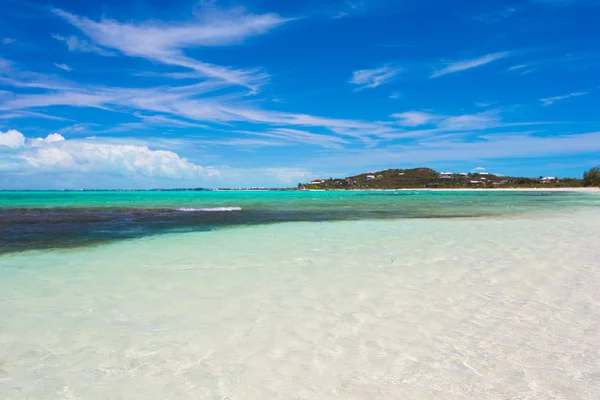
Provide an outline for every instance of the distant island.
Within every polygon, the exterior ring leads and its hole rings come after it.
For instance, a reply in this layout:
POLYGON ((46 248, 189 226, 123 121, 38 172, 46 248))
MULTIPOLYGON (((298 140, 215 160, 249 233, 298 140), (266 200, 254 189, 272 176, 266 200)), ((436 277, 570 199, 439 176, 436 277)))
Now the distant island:
MULTIPOLYGON (((315 179, 306 183, 300 183, 295 187, 248 187, 226 188, 186 188, 118 189, 97 189, 91 188, 44 190, 42 191, 93 192, 104 192, 108 191, 123 192, 172 191, 285 191, 310 190, 366 190, 421 189, 425 188, 434 189, 489 189, 512 188, 517 189, 546 188, 580 188, 591 187, 600 188, 600 167, 595 167, 585 172, 582 179, 574 178, 562 178, 550 176, 544 177, 516 177, 502 176, 482 171, 456 173, 452 172, 439 172, 429 168, 399 169, 391 169, 375 172, 370 172, 344 178, 315 179)), ((0 189, 0 192, 34 192, 39 190, 33 189, 25 190, 21 189, 0 189)))
POLYGON ((529 177, 518 177, 500 176, 481 171, 456 173, 452 172, 439 172, 429 168, 415 168, 413 169, 390 169, 374 172, 370 172, 344 178, 316 179, 310 182, 298 184, 298 189, 311 190, 331 190, 340 189, 351 190, 380 189, 406 189, 429 188, 449 189, 470 188, 554 188, 573 187, 596 186, 600 185, 598 168, 593 168, 585 174, 583 179, 571 178, 560 178, 551 176, 529 177))

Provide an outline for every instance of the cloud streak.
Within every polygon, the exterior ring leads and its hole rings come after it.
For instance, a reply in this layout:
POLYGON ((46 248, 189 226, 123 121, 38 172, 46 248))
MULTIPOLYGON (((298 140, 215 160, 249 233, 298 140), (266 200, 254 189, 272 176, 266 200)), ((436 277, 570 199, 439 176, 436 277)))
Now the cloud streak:
POLYGON ((392 114, 391 117, 399 119, 398 124, 402 126, 414 127, 427 124, 437 120, 441 117, 437 115, 425 112, 415 111, 408 111, 406 112, 392 114))
POLYGON ((54 65, 58 68, 68 72, 72 71, 72 68, 65 64, 54 63, 54 65))
POLYGON ((64 36, 57 34, 53 34, 52 37, 59 41, 65 42, 69 51, 72 52, 95 53, 102 56, 114 56, 115 54, 90 43, 89 41, 81 39, 75 36, 64 37, 64 36))
POLYGON ((541 101, 543 106, 548 106, 560 101, 567 100, 572 98, 584 96, 588 94, 588 92, 580 91, 582 92, 574 92, 566 95, 549 97, 545 98, 541 98, 540 101, 541 101))
MULTIPOLYGON (((22 94, 0 98, 0 110, 20 112, 25 109, 56 106, 89 107, 128 113, 138 117, 141 121, 129 122, 115 126, 112 131, 142 130, 150 126, 163 126, 177 128, 220 129, 225 126, 228 133, 239 131, 236 123, 248 123, 260 126, 259 130, 244 128, 248 132, 253 131, 255 135, 267 137, 278 142, 292 142, 309 144, 332 149, 354 144, 358 141, 372 147, 380 140, 406 139, 436 135, 442 132, 483 130, 492 128, 524 125, 528 123, 509 124, 501 122, 498 110, 491 110, 476 114, 448 115, 436 114, 420 111, 409 111, 391 115, 391 121, 371 121, 331 118, 306 114, 264 110, 247 101, 245 97, 218 96, 199 98, 193 88, 181 86, 146 88, 127 88, 96 86, 82 86, 66 81, 45 80, 36 75, 36 81, 32 82, 19 75, 6 81, 20 87, 31 87, 52 88, 49 92, 41 94, 22 94), (311 132, 307 128, 326 129, 328 134, 311 132), (427 129, 420 129, 426 125, 432 125, 427 129), (222 126, 217 128, 213 124, 222 126)), ((205 92, 206 88, 200 88, 201 93, 205 92)))
POLYGON ((436 71, 430 75, 430 78, 437 78, 445 75, 463 71, 479 67, 490 63, 507 57, 512 54, 509 52, 498 52, 485 55, 477 58, 465 60, 449 63, 443 68, 436 71))
POLYGON ((76 27, 96 44, 105 48, 116 50, 125 55, 133 57, 139 57, 169 65, 184 67, 195 71, 206 77, 220 79, 234 85, 245 86, 255 91, 260 82, 265 81, 266 75, 255 69, 234 69, 204 62, 185 56, 183 49, 199 47, 229 46, 241 43, 248 38, 264 34, 290 20, 275 14, 266 14, 258 15, 246 13, 238 9, 230 10, 221 10, 213 8, 199 16, 197 20, 186 23, 161 24, 153 22, 133 23, 125 23, 110 19, 95 21, 69 13, 60 9, 53 9, 54 13, 76 27))
POLYGON ((351 143, 347 140, 336 136, 314 133, 303 130, 286 128, 276 128, 261 132, 244 131, 246 134, 276 139, 288 142, 318 146, 331 149, 341 149, 343 146, 351 143))
POLYGON ((360 90, 370 88, 374 88, 390 82, 401 72, 401 68, 389 65, 385 65, 381 67, 372 69, 365 69, 354 71, 349 83, 359 86, 356 90, 360 90))
MULTIPOLYGON (((474 131, 487 129, 501 126, 499 113, 496 109, 474 114, 466 114, 451 116, 418 111, 409 111, 401 113, 392 114, 391 117, 398 119, 397 124, 407 127, 417 127, 425 125, 430 125, 439 131, 474 131)), ((424 131, 414 131, 411 133, 418 133, 424 131)))

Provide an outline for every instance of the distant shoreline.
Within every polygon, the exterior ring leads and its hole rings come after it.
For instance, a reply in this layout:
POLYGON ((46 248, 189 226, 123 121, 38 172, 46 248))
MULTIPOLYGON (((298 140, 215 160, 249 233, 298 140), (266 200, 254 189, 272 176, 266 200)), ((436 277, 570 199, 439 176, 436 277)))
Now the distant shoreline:
POLYGON ((600 193, 600 188, 596 187, 566 187, 562 188, 552 187, 545 188, 541 187, 529 188, 512 188, 506 187, 504 188, 410 188, 388 189, 305 189, 300 191, 380 191, 528 191, 561 192, 587 192, 600 193))
POLYGON ((600 193, 600 187, 536 187, 522 188, 514 187, 492 188, 459 187, 451 188, 428 188, 420 187, 408 188, 389 189, 364 188, 348 189, 335 188, 319 189, 276 188, 247 189, 241 188, 230 189, 226 188, 204 189, 200 190, 192 188, 188 189, 183 188, 175 189, 77 189, 70 189, 38 190, 34 189, 24 190, 10 190, 0 189, 0 193, 5 192, 76 192, 80 193, 91 192, 174 192, 181 191, 212 192, 216 191, 231 192, 253 192, 257 191, 290 192, 290 191, 309 192, 342 191, 440 191, 469 191, 473 192, 484 191, 533 191, 556 192, 581 192, 600 193))

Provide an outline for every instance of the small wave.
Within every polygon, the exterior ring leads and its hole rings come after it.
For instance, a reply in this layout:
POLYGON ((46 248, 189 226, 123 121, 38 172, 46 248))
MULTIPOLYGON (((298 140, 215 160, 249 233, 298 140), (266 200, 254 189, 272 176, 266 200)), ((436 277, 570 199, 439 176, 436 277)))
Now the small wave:
POLYGON ((240 207, 214 207, 212 208, 178 208, 177 211, 190 212, 227 212, 236 211, 240 211, 243 209, 240 207))

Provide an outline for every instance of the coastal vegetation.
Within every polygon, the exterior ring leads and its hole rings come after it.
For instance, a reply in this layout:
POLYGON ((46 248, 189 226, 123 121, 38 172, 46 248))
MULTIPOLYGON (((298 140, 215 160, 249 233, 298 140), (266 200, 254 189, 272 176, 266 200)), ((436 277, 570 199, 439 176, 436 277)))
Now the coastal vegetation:
POLYGON ((600 187, 600 167, 594 167, 584 173, 583 180, 583 186, 589 187, 592 186, 596 186, 600 187))
MULTIPOLYGON (((323 189, 327 190, 338 189, 387 189, 420 188, 523 188, 584 187, 584 180, 573 178, 539 177, 517 177, 501 176, 485 172, 456 173, 448 172, 439 172, 429 168, 415 168, 413 169, 391 169, 374 172, 370 172, 339 179, 330 178, 325 180, 316 180, 309 183, 300 183, 297 187, 308 189, 323 189)), ((597 168, 586 172, 590 183, 600 178, 600 172, 597 168)))

